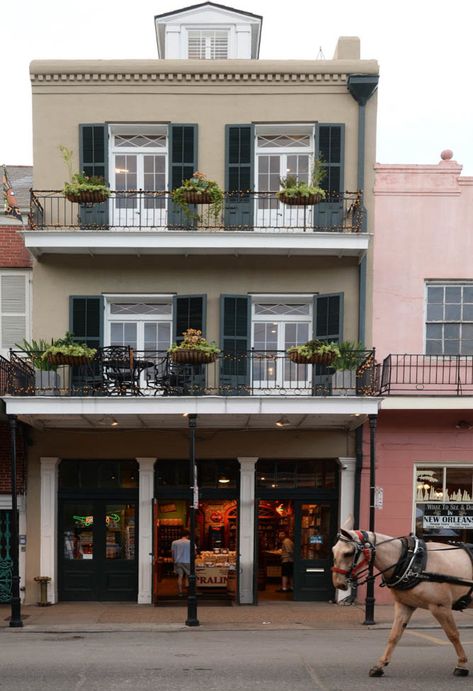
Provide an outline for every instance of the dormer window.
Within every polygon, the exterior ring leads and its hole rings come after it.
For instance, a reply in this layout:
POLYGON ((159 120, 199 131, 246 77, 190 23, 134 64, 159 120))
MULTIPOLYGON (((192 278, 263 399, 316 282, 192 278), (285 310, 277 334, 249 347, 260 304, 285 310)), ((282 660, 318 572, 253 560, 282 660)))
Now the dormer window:
POLYGON ((188 30, 188 52, 187 57, 190 59, 207 59, 211 60, 218 59, 228 59, 229 30, 188 30))

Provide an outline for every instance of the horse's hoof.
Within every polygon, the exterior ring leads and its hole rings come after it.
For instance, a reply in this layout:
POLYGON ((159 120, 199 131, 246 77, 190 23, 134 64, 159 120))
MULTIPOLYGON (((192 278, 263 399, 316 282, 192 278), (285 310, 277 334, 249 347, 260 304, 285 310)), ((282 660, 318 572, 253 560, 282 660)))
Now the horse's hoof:
POLYGON ((369 674, 370 677, 379 677, 384 676, 384 671, 382 667, 374 667, 370 669, 369 674))
POLYGON ((463 677, 469 675, 469 670, 465 668, 456 667, 454 670, 454 675, 463 677))

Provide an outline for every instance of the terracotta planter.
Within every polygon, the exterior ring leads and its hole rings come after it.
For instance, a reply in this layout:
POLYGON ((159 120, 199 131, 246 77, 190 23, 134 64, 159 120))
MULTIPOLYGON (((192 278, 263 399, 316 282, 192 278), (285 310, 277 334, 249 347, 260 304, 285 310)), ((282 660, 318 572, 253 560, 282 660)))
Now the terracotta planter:
POLYGON ((279 200, 285 204, 291 206, 302 206, 315 205, 323 200, 323 196, 318 194, 314 194, 307 196, 298 195, 294 196, 288 196, 282 192, 278 196, 279 200))
POLYGON ((288 359, 297 364, 310 364, 323 365, 328 366, 335 360, 336 354, 332 353, 315 353, 308 357, 301 354, 297 352, 288 352, 288 359))
POLYGON ((100 203, 104 202, 108 199, 108 195, 102 191, 98 190, 96 191, 90 190, 92 191, 83 191, 75 193, 65 193, 66 198, 73 203, 100 203))
POLYGON ((213 200, 211 196, 208 192, 197 192, 190 190, 184 192, 182 196, 184 201, 188 204, 212 204, 213 200))
POLYGON ((195 365, 208 364, 214 362, 217 358, 217 353, 211 353, 200 351, 196 349, 183 349, 179 350, 173 351, 170 354, 171 361, 177 364, 186 364, 195 365))
POLYGON ((92 361, 92 358, 85 356, 76 356, 57 353, 55 354, 48 355, 47 360, 48 364, 56 366, 66 365, 75 366, 89 365, 92 361))

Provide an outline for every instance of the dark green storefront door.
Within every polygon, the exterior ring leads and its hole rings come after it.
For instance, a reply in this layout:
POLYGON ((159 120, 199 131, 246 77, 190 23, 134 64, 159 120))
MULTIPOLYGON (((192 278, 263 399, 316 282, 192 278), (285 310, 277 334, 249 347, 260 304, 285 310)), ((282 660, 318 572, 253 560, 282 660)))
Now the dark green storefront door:
POLYGON ((316 502, 300 500, 295 502, 294 567, 294 599, 301 601, 327 601, 333 597, 333 588, 331 578, 331 547, 334 543, 336 519, 335 503, 327 501, 316 502))
POLYGON ((64 499, 59 502, 59 600, 103 601, 132 601, 137 599, 137 553, 135 540, 137 533, 137 502, 118 499, 92 498, 94 499, 64 499))

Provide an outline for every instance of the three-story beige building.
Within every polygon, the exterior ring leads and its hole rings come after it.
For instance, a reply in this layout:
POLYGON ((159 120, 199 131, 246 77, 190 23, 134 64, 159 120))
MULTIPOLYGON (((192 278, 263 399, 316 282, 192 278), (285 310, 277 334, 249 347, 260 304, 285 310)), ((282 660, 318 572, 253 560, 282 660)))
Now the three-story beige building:
POLYGON ((209 2, 156 17, 157 60, 34 61, 31 65, 34 130, 34 177, 31 227, 23 235, 33 258, 33 336, 49 340, 73 332, 74 340, 98 349, 94 360, 36 371, 32 359, 22 368, 13 354, 17 377, 5 398, 7 411, 28 428, 27 558, 24 584, 28 603, 37 600, 35 576, 50 576, 48 600, 131 600, 150 604, 177 597, 169 544, 188 523, 190 501, 197 502, 197 585, 201 597, 255 603, 260 598, 329 599, 333 594, 330 582, 330 548, 339 520, 354 509, 358 484, 356 431, 377 408, 369 325, 373 166, 375 153, 377 62, 360 59, 359 40, 340 37, 332 60, 259 60, 261 17, 209 2), (325 342, 350 340, 364 344, 356 370, 334 380, 333 369, 323 364, 296 364, 288 357, 288 348, 315 339, 325 342), (112 193, 106 201, 81 203, 68 200, 61 189, 69 174, 59 148, 72 149, 72 170, 105 177, 112 193), (221 350, 210 364, 175 363, 166 351, 189 328, 198 329, 221 350), (221 205, 193 204, 183 211, 170 194, 197 171, 218 182, 225 194, 221 205), (292 175, 308 183, 318 161, 324 170, 325 199, 317 203, 286 204, 277 196, 283 178, 292 175), (280 533, 287 531, 294 543, 293 590, 281 594, 280 533), (197 491, 189 477, 189 419, 196 422, 197 491))

